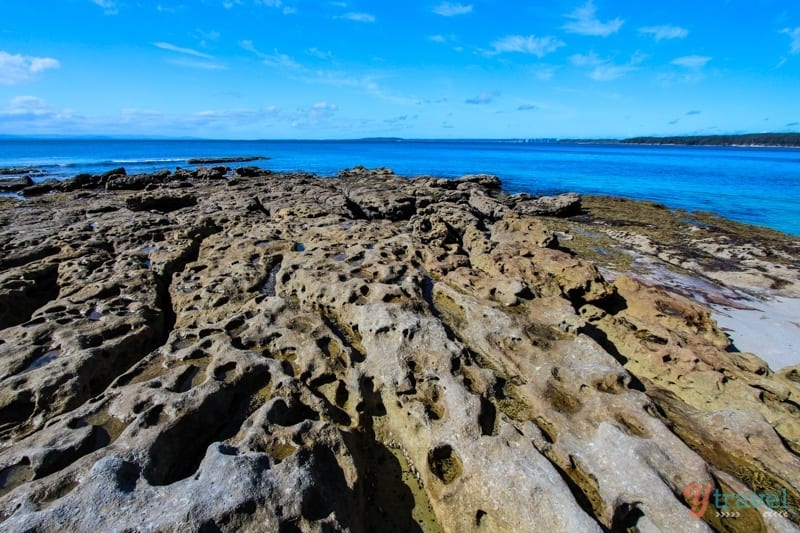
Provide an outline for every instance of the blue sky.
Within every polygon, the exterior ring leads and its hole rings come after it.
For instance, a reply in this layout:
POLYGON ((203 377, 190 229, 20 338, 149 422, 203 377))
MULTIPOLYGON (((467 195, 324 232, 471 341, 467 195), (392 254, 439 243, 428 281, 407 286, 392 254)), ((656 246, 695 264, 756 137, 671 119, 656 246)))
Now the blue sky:
POLYGON ((434 1, 186 0, 8 0, 0 4, 0 134, 82 134, 182 136, 213 138, 354 138, 380 136, 443 138, 623 137, 638 135, 702 134, 800 130, 800 2, 789 0, 556 1, 504 2, 494 0, 434 1))

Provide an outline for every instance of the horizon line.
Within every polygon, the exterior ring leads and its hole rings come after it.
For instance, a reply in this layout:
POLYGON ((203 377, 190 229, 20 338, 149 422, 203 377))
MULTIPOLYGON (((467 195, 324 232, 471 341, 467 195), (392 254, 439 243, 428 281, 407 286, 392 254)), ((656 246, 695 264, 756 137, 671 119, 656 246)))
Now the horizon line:
POLYGON ((774 131, 770 132, 728 133, 673 135, 656 134, 652 135, 638 135, 627 137, 563 137, 549 136, 527 137, 489 137, 485 138, 471 137, 416 137, 378 136, 343 138, 219 138, 184 136, 130 135, 78 134, 0 134, 0 140, 76 140, 119 141, 187 141, 210 142, 393 142, 511 142, 542 143, 565 142, 618 143, 634 139, 662 139, 714 137, 740 137, 760 135, 800 135, 800 132, 788 131, 774 131))

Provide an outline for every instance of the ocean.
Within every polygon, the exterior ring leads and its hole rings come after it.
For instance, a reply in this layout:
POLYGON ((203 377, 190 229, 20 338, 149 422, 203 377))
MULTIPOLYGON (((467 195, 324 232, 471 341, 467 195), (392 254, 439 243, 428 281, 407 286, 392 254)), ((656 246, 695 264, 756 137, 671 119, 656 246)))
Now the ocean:
POLYGON ((308 171, 324 176, 334 175, 340 170, 360 165, 368 167, 389 167, 399 174, 410 176, 423 175, 454 177, 476 173, 487 173, 499 176, 508 192, 527 192, 533 194, 551 194, 570 191, 586 194, 604 194, 656 201, 672 208, 710 211, 735 220, 768 227, 794 235, 800 235, 800 149, 741 147, 701 147, 501 141, 422 141, 400 140, 336 141, 216 141, 194 140, 55 140, 0 139, 0 169, 26 167, 36 170, 35 182, 51 177, 65 179, 79 173, 98 173, 122 166, 131 174, 176 167, 192 168, 187 159, 247 156, 267 156, 269 160, 246 163, 277 171, 308 171))

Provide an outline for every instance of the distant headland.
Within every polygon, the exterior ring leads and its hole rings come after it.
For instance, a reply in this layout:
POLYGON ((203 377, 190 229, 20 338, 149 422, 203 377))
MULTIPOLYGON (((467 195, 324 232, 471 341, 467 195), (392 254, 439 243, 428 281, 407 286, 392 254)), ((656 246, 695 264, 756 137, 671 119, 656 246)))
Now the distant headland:
POLYGON ((703 146, 753 146, 786 147, 800 147, 800 133, 758 133, 756 134, 719 135, 655 137, 651 136, 635 137, 618 141, 627 144, 645 144, 703 146))

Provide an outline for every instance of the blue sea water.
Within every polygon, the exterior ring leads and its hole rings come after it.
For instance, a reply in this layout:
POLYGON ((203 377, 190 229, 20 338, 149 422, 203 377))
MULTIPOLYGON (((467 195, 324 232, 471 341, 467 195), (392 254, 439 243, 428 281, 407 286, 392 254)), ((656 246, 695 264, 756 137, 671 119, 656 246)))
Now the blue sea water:
POLYGON ((672 208, 709 211, 743 222, 770 227, 794 235, 800 235, 800 149, 733 147, 693 147, 602 144, 531 143, 507 141, 418 141, 402 140, 336 141, 79 140, 0 139, 0 168, 30 167, 42 172, 34 177, 37 181, 50 177, 64 179, 83 172, 96 173, 123 166, 132 174, 164 168, 189 167, 186 159, 264 155, 272 159, 243 164, 260 166, 275 171, 308 171, 325 176, 334 175, 340 170, 358 165, 391 167, 397 174, 454 177, 472 173, 490 173, 500 177, 507 191, 546 194, 570 191, 588 194, 605 194, 658 201, 672 208))

